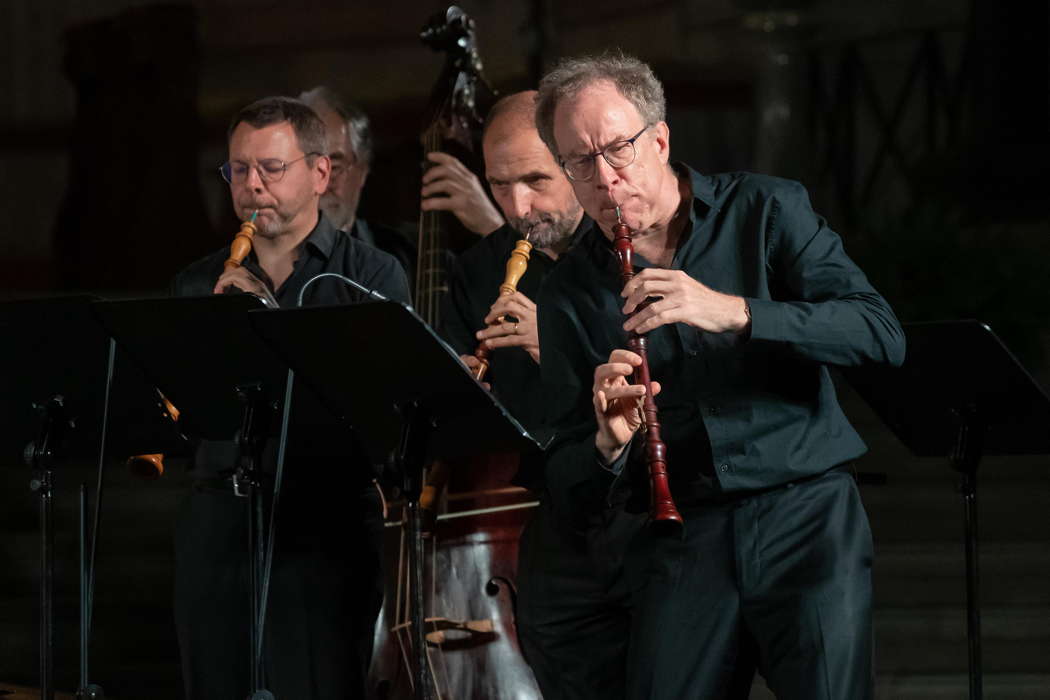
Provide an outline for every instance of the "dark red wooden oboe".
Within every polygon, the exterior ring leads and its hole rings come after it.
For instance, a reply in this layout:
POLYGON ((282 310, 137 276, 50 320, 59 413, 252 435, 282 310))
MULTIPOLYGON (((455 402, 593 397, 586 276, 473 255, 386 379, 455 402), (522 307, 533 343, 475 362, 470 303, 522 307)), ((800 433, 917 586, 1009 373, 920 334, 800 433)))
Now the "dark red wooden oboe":
MULTIPOLYGON (((641 365, 636 368, 632 377, 632 383, 644 385, 646 390, 642 403, 643 427, 646 434, 646 454, 650 483, 650 519, 653 523, 672 525, 679 529, 684 522, 673 501, 668 482, 666 446, 661 438, 656 405, 653 396, 647 354, 647 337, 631 330, 628 336, 628 348, 641 358, 641 365)), ((617 222, 612 228, 615 250, 620 263, 622 284, 626 285, 634 276, 632 261, 633 248, 630 228, 622 221, 620 208, 616 207, 617 222)), ((632 312, 632 317, 650 303, 647 299, 632 312)))

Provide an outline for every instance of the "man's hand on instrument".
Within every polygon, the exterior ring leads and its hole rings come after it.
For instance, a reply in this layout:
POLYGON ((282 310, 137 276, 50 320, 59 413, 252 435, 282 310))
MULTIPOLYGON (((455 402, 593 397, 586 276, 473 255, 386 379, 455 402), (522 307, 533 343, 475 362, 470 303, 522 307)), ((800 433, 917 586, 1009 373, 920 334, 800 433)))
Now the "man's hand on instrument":
POLYGON ((486 327, 476 333, 477 340, 484 341, 486 348, 493 349, 507 347, 522 347, 538 364, 540 360, 536 312, 536 305, 526 296, 519 292, 509 295, 501 295, 493 304, 484 320, 486 327), (512 317, 517 320, 506 319, 499 323, 495 323, 501 316, 512 317))
POLYGON ((685 323, 704 331, 718 333, 730 331, 740 333, 748 328, 750 322, 744 298, 717 292, 679 270, 648 268, 638 273, 624 288, 620 295, 626 299, 623 309, 624 314, 631 314, 647 297, 657 297, 652 303, 626 322, 623 327, 628 331, 636 331, 643 334, 663 325, 679 322, 685 323))
MULTIPOLYGON (((641 358, 633 352, 617 348, 610 354, 608 362, 595 368, 593 391, 593 403, 598 424, 596 447, 607 464, 614 462, 642 424, 641 401, 645 393, 645 385, 633 385, 627 380, 641 363, 641 358)), ((657 381, 651 381, 653 396, 658 395, 661 387, 657 381)))
POLYGON ((230 286, 245 292, 261 298, 272 308, 277 308, 279 305, 267 286, 260 280, 243 267, 236 267, 225 271, 218 279, 213 290, 213 294, 223 294, 230 286))
MULTIPOLYGON (((481 367, 481 361, 476 356, 467 354, 462 354, 458 357, 476 377, 477 370, 481 367)), ((491 386, 489 382, 482 381, 481 383, 484 388, 491 391, 491 386)))
POLYGON ((434 165, 425 171, 422 178, 421 207, 424 211, 448 211, 455 215, 467 229, 481 236, 486 236, 504 224, 504 220, 487 194, 477 176, 453 156, 440 152, 432 152, 425 155, 434 165))

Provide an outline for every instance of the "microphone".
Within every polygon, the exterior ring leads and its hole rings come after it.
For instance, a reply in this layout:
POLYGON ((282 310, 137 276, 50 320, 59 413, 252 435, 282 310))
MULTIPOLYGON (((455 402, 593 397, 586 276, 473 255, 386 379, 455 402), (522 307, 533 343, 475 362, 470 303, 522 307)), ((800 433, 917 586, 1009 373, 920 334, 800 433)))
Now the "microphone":
POLYGON ((301 307, 306 289, 317 280, 327 277, 331 277, 338 278, 357 290, 373 298, 378 301, 388 301, 388 298, 376 291, 365 286, 346 276, 336 273, 329 272, 316 275, 307 281, 300 290, 297 301, 297 306, 301 307))

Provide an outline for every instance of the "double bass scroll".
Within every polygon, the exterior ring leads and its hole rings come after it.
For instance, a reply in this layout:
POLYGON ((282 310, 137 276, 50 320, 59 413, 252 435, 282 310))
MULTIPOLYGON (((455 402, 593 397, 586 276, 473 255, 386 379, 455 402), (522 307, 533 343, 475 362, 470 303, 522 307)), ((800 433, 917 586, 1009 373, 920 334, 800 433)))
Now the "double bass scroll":
MULTIPOLYGON (((445 53, 446 59, 440 77, 430 97, 426 126, 421 136, 424 158, 426 153, 440 151, 453 155, 469 168, 478 163, 483 116, 496 95, 484 78, 482 62, 476 47, 474 20, 455 4, 430 19, 420 34, 422 41, 433 50, 445 53)), ((447 261, 450 250, 461 250, 476 238, 449 212, 421 211, 418 234, 416 278, 413 301, 416 310, 426 322, 435 327, 439 325, 439 309, 441 297, 447 292, 447 261)))

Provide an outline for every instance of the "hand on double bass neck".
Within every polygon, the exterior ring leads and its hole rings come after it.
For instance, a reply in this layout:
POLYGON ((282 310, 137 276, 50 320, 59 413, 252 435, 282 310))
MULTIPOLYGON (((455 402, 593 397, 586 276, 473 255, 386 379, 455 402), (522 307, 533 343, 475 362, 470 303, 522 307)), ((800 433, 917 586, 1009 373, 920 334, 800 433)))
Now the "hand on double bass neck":
POLYGON ((522 293, 517 291, 512 294, 502 295, 494 302, 484 320, 486 327, 476 332, 476 338, 489 349, 509 347, 520 347, 526 351, 538 365, 540 361, 540 352, 538 343, 537 314, 535 303, 522 293))
MULTIPOLYGON (((616 349, 610 354, 608 362, 595 368, 593 391, 593 403, 598 426, 596 438, 596 447, 606 463, 611 463, 619 457, 622 451, 642 425, 641 401, 647 391, 643 384, 630 384, 629 379, 642 362, 641 357, 635 353, 624 349, 616 349)), ((659 382, 651 381, 653 396, 658 395, 661 389, 659 382)))
POLYGON ((421 208, 425 211, 447 211, 455 215, 467 229, 481 236, 486 236, 502 226, 505 221, 488 196, 484 187, 476 175, 454 156, 441 152, 426 153, 426 158, 434 164, 423 173, 421 195, 421 208))

